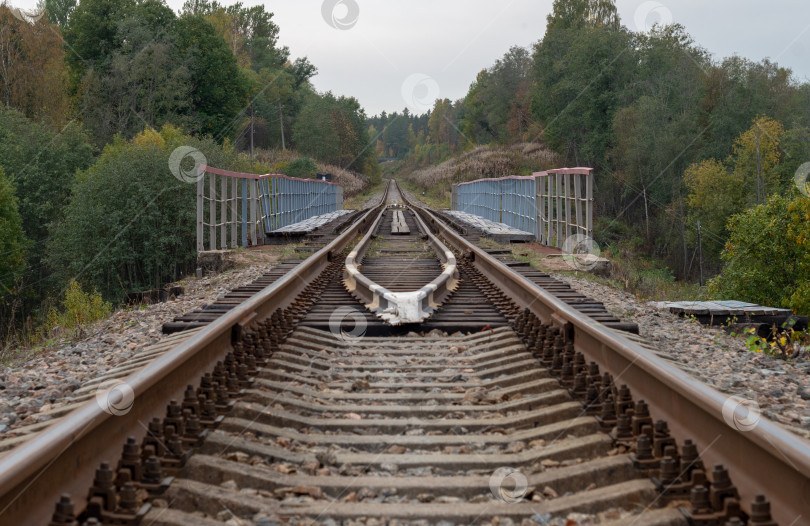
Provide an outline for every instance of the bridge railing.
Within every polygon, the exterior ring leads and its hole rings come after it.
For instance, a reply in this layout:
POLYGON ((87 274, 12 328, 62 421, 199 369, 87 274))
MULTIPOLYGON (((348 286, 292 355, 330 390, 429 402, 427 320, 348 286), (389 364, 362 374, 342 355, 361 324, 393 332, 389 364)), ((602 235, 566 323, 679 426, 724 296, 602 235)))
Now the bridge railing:
POLYGON ((321 215, 343 208, 343 189, 339 184, 317 180, 294 178, 279 174, 254 174, 234 172, 203 165, 198 168, 197 187, 197 250, 213 250, 260 244, 265 232, 275 230, 317 215, 321 215))
POLYGON ((493 179, 484 179, 453 185, 451 209, 477 215, 533 234, 538 242, 552 246, 563 247, 565 240, 577 234, 593 238, 593 169, 578 167, 554 169, 535 173, 530 176, 511 176, 493 179))

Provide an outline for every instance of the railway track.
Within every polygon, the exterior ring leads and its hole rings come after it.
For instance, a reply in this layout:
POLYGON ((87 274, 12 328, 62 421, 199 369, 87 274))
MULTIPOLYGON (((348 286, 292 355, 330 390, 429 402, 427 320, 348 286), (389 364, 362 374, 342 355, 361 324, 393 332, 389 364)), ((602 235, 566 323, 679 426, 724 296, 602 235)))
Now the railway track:
POLYGON ((379 205, 350 220, 317 242, 324 245, 304 261, 286 261, 256 282, 164 327, 165 332, 191 331, 173 347, 149 355, 151 360, 123 371, 114 385, 0 457, 0 522, 4 524, 141 524, 158 525, 257 524, 507 524, 762 525, 810 524, 810 453, 805 442, 768 421, 754 422, 728 399, 657 358, 634 333, 638 329, 611 316, 600 303, 503 254, 480 249, 430 211, 409 202, 392 182, 379 205))

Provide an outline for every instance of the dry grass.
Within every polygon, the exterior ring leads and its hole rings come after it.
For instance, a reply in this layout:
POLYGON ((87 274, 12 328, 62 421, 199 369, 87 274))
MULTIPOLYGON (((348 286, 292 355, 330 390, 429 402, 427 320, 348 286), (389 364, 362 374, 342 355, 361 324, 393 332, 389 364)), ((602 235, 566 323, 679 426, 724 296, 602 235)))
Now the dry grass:
POLYGON ((414 171, 406 176, 414 185, 443 202, 449 203, 452 184, 486 178, 492 178, 513 175, 529 175, 533 172, 556 167, 559 163, 559 157, 539 143, 522 143, 510 146, 480 146, 452 158, 438 165, 414 171))
POLYGON ((344 198, 344 209, 357 210, 364 208, 371 198, 381 194, 384 190, 388 180, 382 179, 381 180, 373 184, 368 185, 360 192, 353 195, 348 198, 344 198))
MULTIPOLYGON (((369 182, 368 178, 360 173, 316 161, 319 173, 329 173, 333 175, 332 181, 343 186, 344 192, 344 198, 350 197, 361 192, 367 186, 369 182)), ((282 150, 274 149, 272 150, 260 150, 256 151, 255 156, 256 160, 270 167, 272 171, 277 171, 276 166, 296 160, 302 156, 293 150, 282 150)))
POLYGON ((367 177, 359 173, 328 164, 316 163, 318 166, 319 173, 330 173, 333 177, 332 181, 343 186, 344 195, 344 199, 360 193, 368 186, 369 182, 367 177))

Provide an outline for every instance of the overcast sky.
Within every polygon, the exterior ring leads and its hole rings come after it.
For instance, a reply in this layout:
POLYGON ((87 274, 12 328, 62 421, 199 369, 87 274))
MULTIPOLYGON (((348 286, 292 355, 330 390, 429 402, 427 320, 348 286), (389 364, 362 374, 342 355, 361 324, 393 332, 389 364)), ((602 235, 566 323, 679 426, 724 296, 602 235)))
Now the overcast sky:
MULTIPOLYGON (((362 0, 284 0, 274 1, 244 0, 245 5, 264 4, 280 27, 280 44, 290 47, 292 57, 307 56, 320 73, 312 80, 317 90, 355 96, 370 116, 383 111, 400 111, 407 106, 421 114, 437 96, 453 100, 463 97, 479 71, 491 65, 513 45, 528 46, 542 38, 553 0, 412 0, 408 1, 362 0)), ((792 69, 797 79, 810 82, 810 1, 804 0, 616 0, 623 25, 636 30, 660 21, 681 23, 698 43, 712 53, 716 59, 736 54, 758 61, 766 57, 792 69)), ((37 0, 8 0, 9 4, 31 8, 37 0)), ((178 11, 185 0, 167 0, 170 7, 178 11)))
MULTIPOLYGON (((528 46, 542 38, 553 2, 549 0, 414 0, 397 2, 380 0, 283 0, 266 3, 280 27, 280 42, 290 47, 293 56, 307 55, 320 71, 313 81, 316 88, 357 97, 369 115, 403 109, 406 105, 419 110, 431 105, 436 94, 453 100, 463 97, 479 71, 491 65, 513 45, 528 46), (323 17, 322 7, 335 4, 335 29, 323 17)), ((623 24, 632 29, 663 19, 682 24, 697 42, 718 58, 735 54, 756 60, 768 57, 793 69, 797 78, 810 80, 810 2, 803 0, 618 0, 617 5, 623 24)))

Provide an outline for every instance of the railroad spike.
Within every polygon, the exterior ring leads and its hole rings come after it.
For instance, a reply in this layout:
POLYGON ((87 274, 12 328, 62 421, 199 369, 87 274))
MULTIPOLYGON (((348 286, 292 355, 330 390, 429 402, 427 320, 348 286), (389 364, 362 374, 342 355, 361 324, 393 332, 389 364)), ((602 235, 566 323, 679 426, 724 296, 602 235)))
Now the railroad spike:
POLYGON ((630 418, 626 415, 620 415, 616 421, 616 427, 612 430, 611 435, 614 440, 621 443, 631 443, 634 437, 630 423, 630 418))
POLYGON ((755 496, 755 497, 751 504, 751 514, 749 518, 749 526, 779 526, 772 518, 770 511, 770 503, 764 495, 760 494, 755 496))
POLYGON ((652 454, 652 446, 650 438, 647 435, 643 434, 636 440, 636 452, 630 455, 630 458, 636 468, 652 476, 659 467, 660 463, 652 454))
POLYGON ((616 401, 616 413, 619 415, 625 414, 628 410, 633 408, 634 406, 631 393, 629 388, 626 384, 622 384, 618 391, 618 395, 616 401))
POLYGON ((126 473, 126 477, 129 480, 139 481, 142 476, 142 471, 141 450, 135 437, 129 436, 124 445, 122 455, 117 465, 116 471, 118 475, 116 486, 120 488, 125 483, 122 479, 122 473, 126 473))
POLYGON ((198 396, 198 392, 190 385, 188 385, 184 393, 184 397, 181 408, 183 412, 187 411, 191 414, 199 416, 201 412, 200 403, 198 396))
MULTIPOLYGON (((99 506, 100 511, 115 511, 117 504, 117 492, 114 483, 114 479, 115 475, 107 462, 102 462, 96 470, 92 486, 89 491, 88 500, 92 501, 97 498, 100 499, 99 506)), ((103 518, 98 515, 97 518, 103 518)))
POLYGON ((659 458, 665 456, 665 447, 670 446, 677 447, 675 438, 670 435, 666 421, 662 420, 657 420, 654 425, 653 443, 654 447, 654 455, 659 458))
POLYGON ((709 514, 713 511, 709 497, 708 489, 704 486, 700 485, 694 487, 690 492, 690 502, 693 516, 705 514, 709 514))
POLYGON ((55 510, 51 520, 48 526, 78 526, 74 509, 74 504, 69 494, 62 494, 59 501, 55 504, 55 510))
POLYGON ((167 407, 166 416, 163 421, 164 436, 166 434, 167 428, 172 427, 174 434, 181 436, 185 434, 185 424, 183 410, 176 400, 172 399, 167 407))
POLYGON ((608 393, 608 398, 603 401, 601 414, 596 417, 603 431, 610 431, 617 424, 617 416, 615 410, 615 404, 612 395, 608 393))
POLYGON ((632 419, 632 426, 633 434, 637 436, 641 434, 643 426, 652 426, 653 421, 650 415, 648 406, 644 400, 639 400, 635 405, 633 418, 632 419))
POLYGON ((166 455, 166 447, 163 438, 163 425, 159 418, 155 417, 149 422, 147 432, 142 441, 142 455, 150 446, 155 456, 162 457, 166 455))
POLYGON ((737 489, 732 483, 728 471, 723 465, 718 463, 714 467, 712 474, 712 483, 710 491, 710 500, 715 510, 722 510, 727 500, 734 499, 737 501, 737 506, 739 506, 739 495, 737 489))

